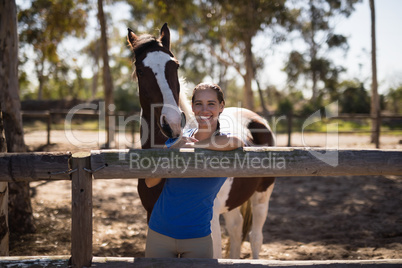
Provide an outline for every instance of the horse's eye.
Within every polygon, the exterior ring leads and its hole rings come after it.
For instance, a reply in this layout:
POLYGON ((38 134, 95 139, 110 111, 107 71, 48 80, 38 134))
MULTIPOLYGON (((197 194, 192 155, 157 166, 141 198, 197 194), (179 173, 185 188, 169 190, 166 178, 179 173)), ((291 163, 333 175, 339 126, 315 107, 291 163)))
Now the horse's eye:
POLYGON ((141 70, 137 70, 137 76, 139 77, 143 75, 143 71, 141 70))

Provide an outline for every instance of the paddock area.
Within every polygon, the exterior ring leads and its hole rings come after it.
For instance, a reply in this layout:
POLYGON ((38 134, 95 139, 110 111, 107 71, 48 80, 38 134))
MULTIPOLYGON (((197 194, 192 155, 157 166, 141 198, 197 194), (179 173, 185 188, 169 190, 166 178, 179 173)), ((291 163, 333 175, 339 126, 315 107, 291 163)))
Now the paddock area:
MULTIPOLYGON (((259 259, 272 261, 281 260, 289 261, 300 260, 365 260, 402 259, 402 196, 402 178, 395 176, 343 176, 339 177, 286 177, 278 178, 271 200, 268 218, 264 228, 264 242, 259 259)), ((114 180, 93 180, 93 255, 99 257, 143 257, 146 233, 146 214, 140 202, 136 187, 137 180, 118 179, 114 180)), ((22 236, 13 235, 10 239, 10 256, 40 256, 69 255, 71 251, 71 181, 55 181, 53 182, 32 182, 32 204, 38 229, 36 233, 22 236)), ((63 131, 52 133, 54 144, 40 148, 49 151, 80 151, 82 148, 68 144, 63 131)), ((364 143, 368 136, 339 136, 339 148, 374 148, 371 144, 364 143)), ((31 149, 46 143, 46 136, 33 132, 26 134, 26 142, 31 149)), ((382 136, 381 146, 388 149, 402 149, 397 136, 382 136)), ((319 146, 326 141, 318 136, 311 137, 306 136, 304 141, 314 143, 306 145, 313 147, 319 146)), ((242 247, 242 258, 250 258, 249 242, 245 241, 242 247)), ((76 134, 89 140, 98 136, 97 132, 86 132, 76 134)), ((278 140, 279 146, 283 146, 286 140, 279 135, 278 140)), ((223 231, 225 243, 228 238, 223 231)), ((296 142, 298 137, 292 138, 296 142)))

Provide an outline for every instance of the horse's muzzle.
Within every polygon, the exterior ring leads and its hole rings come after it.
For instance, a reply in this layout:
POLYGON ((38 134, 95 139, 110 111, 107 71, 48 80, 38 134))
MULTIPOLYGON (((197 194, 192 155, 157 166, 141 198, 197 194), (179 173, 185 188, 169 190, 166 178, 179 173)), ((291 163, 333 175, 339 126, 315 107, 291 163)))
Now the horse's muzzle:
MULTIPOLYGON (((169 123, 167 122, 165 117, 162 118, 161 130, 164 135, 169 138, 176 138, 180 136, 181 132, 181 131, 178 133, 174 133, 169 123)), ((181 115, 180 130, 181 130, 185 127, 186 123, 186 117, 184 113, 182 111, 181 115)))

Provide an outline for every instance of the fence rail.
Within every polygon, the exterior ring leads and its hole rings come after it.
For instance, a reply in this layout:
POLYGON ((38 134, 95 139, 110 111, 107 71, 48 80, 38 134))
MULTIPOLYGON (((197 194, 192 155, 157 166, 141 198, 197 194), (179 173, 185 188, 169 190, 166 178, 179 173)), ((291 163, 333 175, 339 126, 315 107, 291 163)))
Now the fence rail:
MULTIPOLYGON (((380 148, 380 140, 379 138, 381 133, 391 133, 394 131, 381 131, 380 127, 383 120, 389 119, 398 120, 402 120, 402 115, 398 115, 396 114, 392 115, 386 114, 381 114, 377 117, 373 116, 369 114, 340 114, 336 116, 327 117, 324 119, 329 121, 334 120, 371 120, 372 124, 377 125, 377 121, 379 122, 378 127, 374 131, 372 130, 362 131, 358 130, 348 131, 338 131, 335 133, 342 134, 371 133, 374 133, 378 137, 375 142, 376 148, 380 148)), ((297 114, 293 114, 292 112, 286 115, 287 127, 286 132, 288 137, 287 146, 291 147, 291 137, 293 129, 295 118, 302 118, 306 119, 308 117, 303 115, 297 114)), ((282 116, 276 114, 270 114, 265 117, 269 117, 282 116)), ((302 130, 304 132, 313 133, 317 131, 306 131, 302 130)))
POLYGON ((276 177, 293 176, 332 176, 355 175, 402 175, 402 151, 394 150, 366 150, 359 149, 347 150, 289 147, 245 147, 226 152, 197 149, 182 149, 160 150, 156 149, 140 150, 122 150, 92 151, 91 166, 95 169, 100 169, 94 176, 98 179, 105 179, 113 177, 120 178, 127 178, 146 177, 150 175, 158 177, 198 177, 201 171, 204 177, 222 176, 229 177, 261 177, 272 176, 276 177))
MULTIPOLYGON (((46 120, 47 140, 47 145, 51 144, 51 131, 53 119, 56 116, 65 116, 69 114, 73 115, 75 120, 77 116, 82 118, 85 117, 99 118, 97 119, 102 120, 107 116, 119 116, 126 117, 135 115, 139 117, 139 113, 114 112, 111 114, 102 114, 102 112, 98 110, 87 110, 83 109, 78 111, 72 110, 74 109, 68 110, 61 110, 51 109, 53 110, 37 111, 21 111, 22 117, 25 118, 38 118, 46 120)), ((132 137, 137 128, 134 123, 130 125, 132 137)), ((101 126, 98 124, 98 128, 101 126)))
MULTIPOLYGON (((270 147, 247 147, 225 152, 199 149, 176 149, 122 150, 101 150, 79 153, 6 153, 0 154, 0 181, 72 180, 72 229, 71 262, 74 267, 90 266, 92 261, 92 178, 99 179, 151 177, 184 177, 199 176, 201 170, 204 177, 221 176, 254 177, 265 176, 329 176, 352 175, 397 175, 402 176, 402 150, 343 150, 270 147), (335 157, 339 160, 335 166, 331 161, 335 157)), ((199 267, 224 266, 221 262, 209 262, 195 261, 191 264, 199 267)), ((161 263, 152 259, 143 261, 143 267, 161 263)), ((396 267, 402 263, 402 259, 398 262, 388 263, 380 267, 396 267)), ((341 267, 334 264, 327 267, 341 267)), ((4 263, 0 257, 0 266, 4 263)))
MULTIPOLYGON (((402 259, 363 260, 320 260, 288 261, 266 260, 257 260, 211 259, 192 259, 140 258, 118 257, 93 257, 92 262, 92 266, 96 267, 121 268, 134 267, 138 268, 151 267, 169 267, 191 268, 195 267, 212 268, 237 268, 241 267, 258 268, 264 267, 277 268, 305 268, 309 267, 330 268, 400 268, 402 264, 402 259)), ((7 267, 69 267, 69 256, 38 256, 36 257, 0 257, 0 265, 7 267)))
MULTIPOLYGON (((90 154, 91 167, 89 169, 94 172, 94 179, 107 179, 120 178, 125 179, 152 176, 166 177, 191 177, 198 176, 201 169, 204 177, 227 176, 248 177, 271 176, 279 177, 290 176, 333 176, 356 175, 402 175, 402 151, 390 149, 385 150, 375 149, 334 149, 287 147, 245 147, 225 152, 200 149, 151 149, 143 150, 139 149, 125 150, 93 150, 90 154)), ((66 180, 71 180, 70 174, 75 171, 71 165, 71 161, 74 157, 70 152, 40 152, 38 153, 0 153, 0 181, 12 182, 17 181, 66 180)))

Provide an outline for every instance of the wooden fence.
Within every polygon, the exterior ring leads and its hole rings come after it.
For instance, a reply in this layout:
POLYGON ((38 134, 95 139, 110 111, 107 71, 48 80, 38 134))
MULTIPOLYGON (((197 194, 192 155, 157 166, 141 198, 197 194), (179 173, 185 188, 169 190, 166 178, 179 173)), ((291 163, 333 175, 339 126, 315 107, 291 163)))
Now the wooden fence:
MULTIPOLYGON (((57 110, 35 111, 23 111, 21 112, 23 119, 33 118, 38 119, 45 121, 46 125, 47 137, 46 143, 47 145, 51 144, 51 136, 52 124, 53 120, 59 116, 63 116, 63 120, 69 113, 73 115, 75 120, 78 118, 93 118, 101 120, 108 116, 120 116, 125 117, 139 115, 139 113, 130 114, 122 112, 113 112, 113 114, 104 114, 103 116, 99 110, 83 109, 76 111, 72 109, 70 110, 57 110)), ((138 122, 128 122, 130 127, 130 131, 133 138, 134 137, 134 133, 140 127, 137 127, 138 122)), ((100 130, 100 121, 97 130, 100 130)))
MULTIPOLYGON (((337 150, 271 147, 247 147, 225 152, 196 149, 176 149, 166 150, 160 149, 138 150, 100 150, 70 154, 71 153, 6 153, 0 154, 0 181, 10 182, 16 181, 63 180, 72 180, 72 199, 71 262, 73 267, 84 267, 96 263, 96 267, 127 267, 128 262, 140 267, 158 266, 209 267, 239 267, 240 265, 257 266, 269 265, 273 267, 289 265, 287 267, 304 267, 300 264, 285 262, 280 264, 267 261, 254 261, 182 260, 168 260, 163 264, 160 260, 154 259, 113 261, 99 258, 92 258, 92 179, 112 179, 116 178, 129 179, 141 177, 191 177, 198 176, 201 169, 204 177, 223 176, 240 176, 244 177, 271 176, 279 177, 288 176, 332 176, 355 175, 393 175, 402 176, 402 150, 337 150)), ((402 260, 355 262, 354 266, 346 265, 348 267, 373 267, 372 265, 379 267, 401 267, 402 260)), ((25 257, 25 264, 34 262, 41 267, 62 267, 66 264, 59 258, 53 263, 35 259, 35 257, 25 257)), ((342 262, 304 263, 305 267, 309 266, 342 267, 342 262)), ((0 258, 0 266, 8 264, 24 263, 21 258, 0 258)))
MULTIPOLYGON (((348 120, 346 121, 355 120, 371 120, 372 124, 376 125, 381 126, 382 121, 387 119, 402 120, 402 115, 381 115, 378 117, 374 117, 369 114, 340 114, 336 116, 327 117, 324 119, 329 121, 334 120, 348 120)), ((286 132, 288 137, 287 142, 287 146, 291 147, 291 138, 292 132, 294 128, 294 122, 296 118, 301 119, 305 119, 308 117, 290 113, 286 115, 287 126, 287 130, 286 132)), ((343 131, 343 132, 338 131, 335 133, 343 133, 343 134, 347 133, 351 134, 362 133, 371 133, 375 132, 378 138, 375 142, 376 148, 380 148, 380 143, 379 138, 381 133, 385 133, 379 127, 374 131, 370 130, 364 131, 359 130, 347 131, 348 132, 343 131)), ((308 131, 308 133, 312 133, 314 131, 308 131)))

